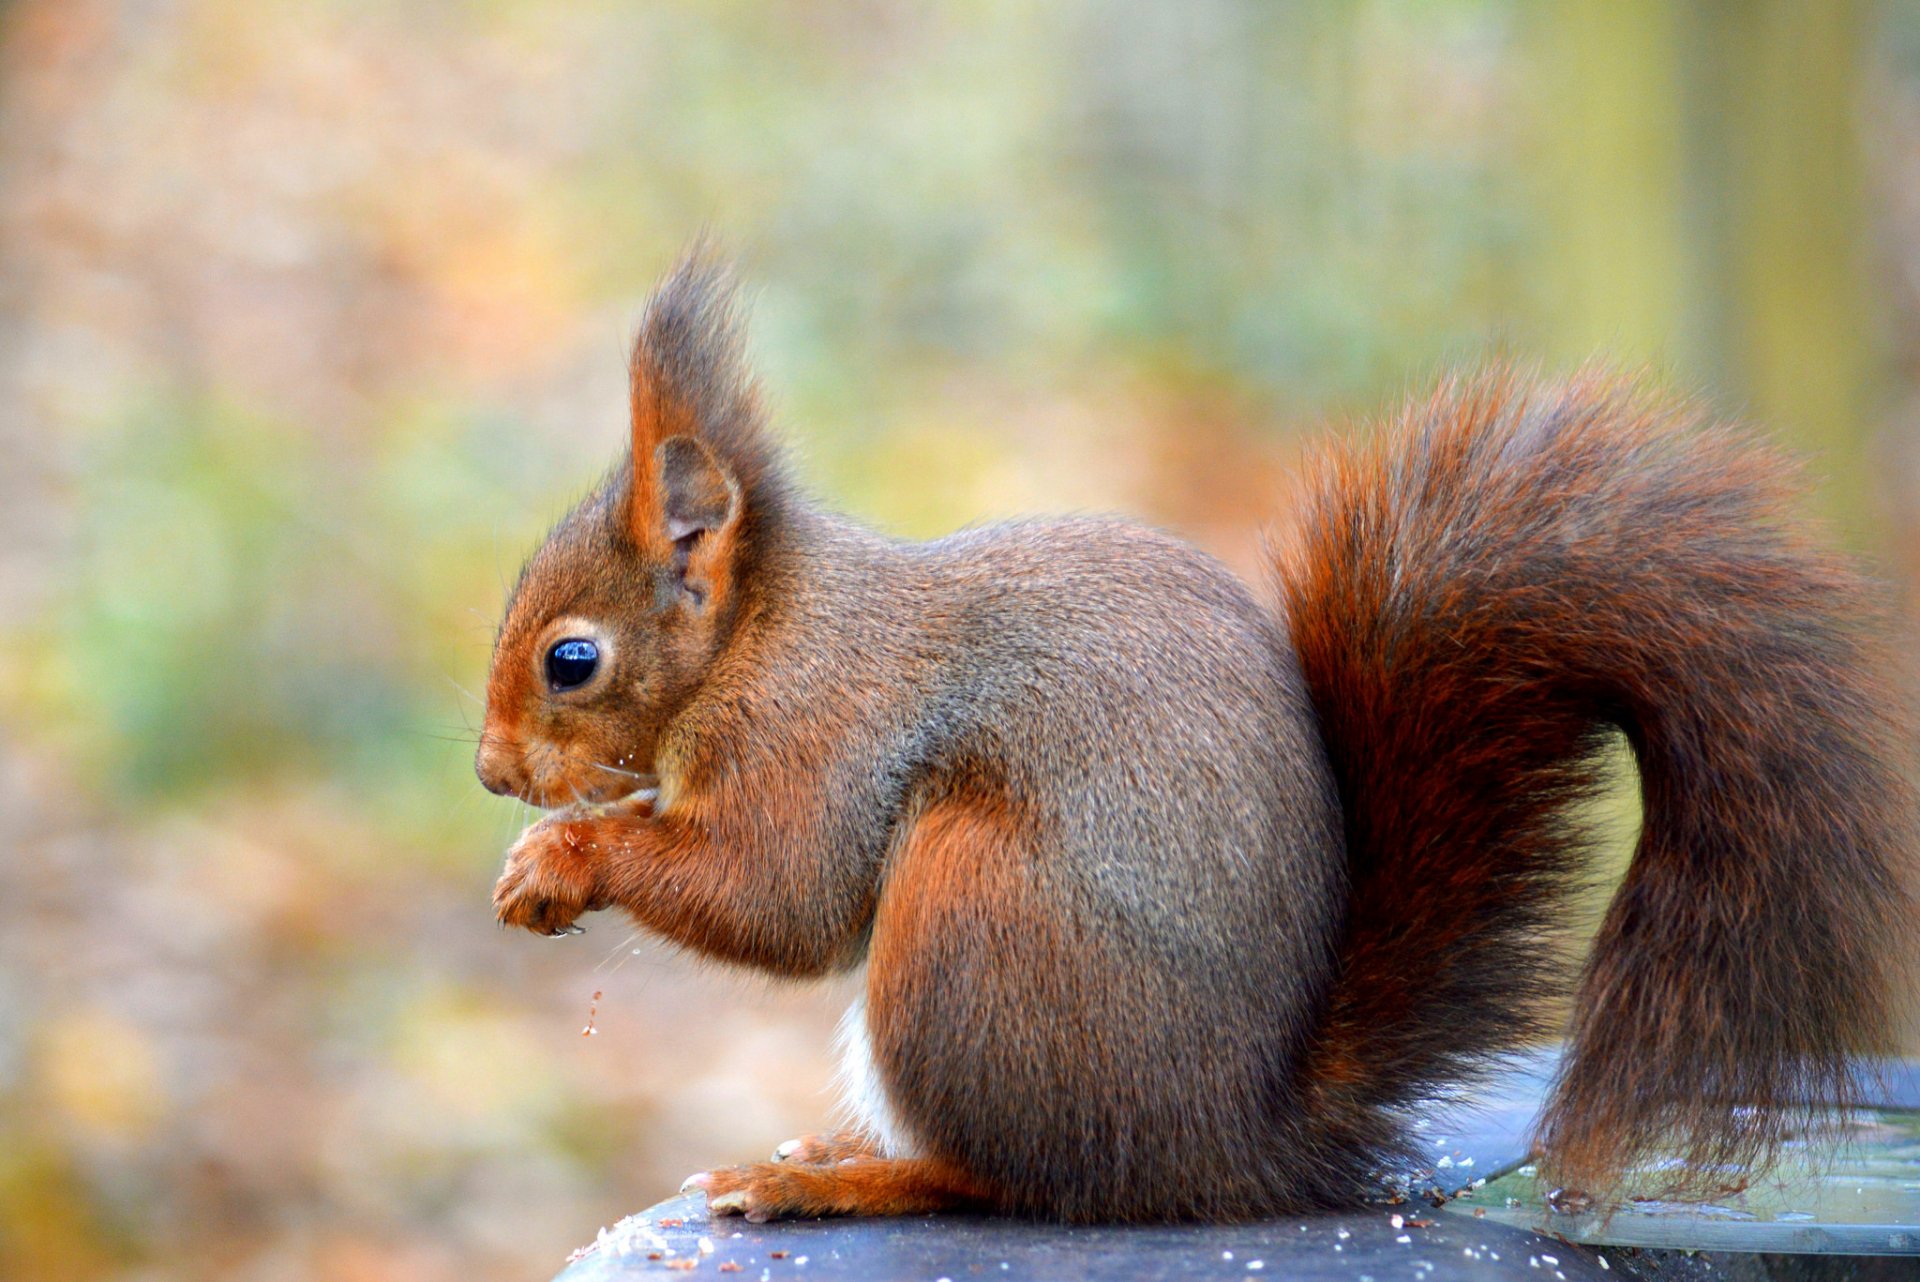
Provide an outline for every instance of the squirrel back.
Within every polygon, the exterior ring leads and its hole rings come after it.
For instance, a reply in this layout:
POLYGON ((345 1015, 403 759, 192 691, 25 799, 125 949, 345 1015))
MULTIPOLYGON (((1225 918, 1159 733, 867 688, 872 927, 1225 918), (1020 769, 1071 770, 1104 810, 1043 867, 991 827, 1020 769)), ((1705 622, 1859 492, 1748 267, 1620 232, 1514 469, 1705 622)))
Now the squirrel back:
POLYGON ((863 1085, 858 1127, 791 1160, 700 1175, 716 1209, 757 1215, 910 1212, 967 1204, 1079 1220, 1247 1217, 1362 1200, 1383 1163, 1408 1154, 1407 1113, 1543 1031, 1570 894, 1590 872, 1592 845, 1575 820, 1617 731, 1639 761, 1644 831, 1578 983, 1571 1045, 1539 1138, 1551 1180, 1602 1197, 1655 1148, 1688 1159, 1671 1183, 1695 1192, 1773 1150, 1814 1104, 1849 1100, 1848 1055, 1888 1044, 1900 948, 1910 947, 1908 732, 1881 680, 1886 660, 1869 585, 1794 521, 1791 469, 1746 437, 1599 377, 1540 387, 1504 371, 1449 385, 1366 441, 1333 448, 1307 472, 1265 607, 1219 563, 1169 536, 1117 521, 1018 522, 913 545, 822 512, 787 481, 740 357, 723 275, 695 256, 654 297, 635 345, 630 452, 526 566, 496 643, 478 769, 487 787, 557 809, 520 837, 494 894, 500 920, 550 934, 603 907, 702 955, 798 978, 866 965, 865 996, 849 1021, 849 1072, 863 1085))
POLYGON ((1911 946, 1909 731, 1890 686, 1879 607, 1867 582, 1796 520, 1793 469, 1749 437, 1602 376, 1545 388, 1500 371, 1448 384, 1371 439, 1332 450, 1312 468, 1275 572, 1343 801, 1352 897, 1337 980, 1307 1073, 1319 1118, 1342 1148, 1392 1145, 1393 1111, 1470 1072, 1488 1053, 1543 1034, 1542 998, 1564 990, 1551 938, 1563 924, 1568 894, 1590 874, 1591 837, 1571 817, 1605 779, 1609 730, 1624 732, 1638 767, 1644 819, 1631 864, 1602 921, 1576 988, 1570 1044, 1538 1137, 1545 1179, 1573 1190, 1609 1191, 1632 1163, 1657 1151, 1684 1159, 1669 1187, 1693 1194, 1770 1155, 1815 1104, 1847 1104, 1855 1092, 1847 1055, 1891 1045, 1899 952, 1911 946))

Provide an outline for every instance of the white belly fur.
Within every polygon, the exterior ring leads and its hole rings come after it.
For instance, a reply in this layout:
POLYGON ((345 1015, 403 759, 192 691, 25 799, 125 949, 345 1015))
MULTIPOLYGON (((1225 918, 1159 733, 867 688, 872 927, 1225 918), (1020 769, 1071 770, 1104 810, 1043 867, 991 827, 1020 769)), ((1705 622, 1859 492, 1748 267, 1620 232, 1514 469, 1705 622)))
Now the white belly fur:
POLYGON ((841 1097, 840 1111, 847 1124, 871 1137, 887 1157, 913 1157, 920 1149, 889 1101, 874 1061, 865 1015, 866 1002, 864 994, 852 1003, 840 1022, 837 1037, 840 1059, 837 1082, 841 1097))

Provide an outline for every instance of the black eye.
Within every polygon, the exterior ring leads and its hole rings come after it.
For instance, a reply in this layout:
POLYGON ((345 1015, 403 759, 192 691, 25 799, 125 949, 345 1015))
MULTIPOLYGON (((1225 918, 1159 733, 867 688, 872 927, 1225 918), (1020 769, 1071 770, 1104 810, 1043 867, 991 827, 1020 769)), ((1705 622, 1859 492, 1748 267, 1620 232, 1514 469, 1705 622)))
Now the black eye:
POLYGON ((555 643, 546 656, 546 674, 550 687, 556 691, 572 690, 586 684, 592 677, 596 669, 599 656, 598 646, 592 641, 579 638, 568 638, 555 643))

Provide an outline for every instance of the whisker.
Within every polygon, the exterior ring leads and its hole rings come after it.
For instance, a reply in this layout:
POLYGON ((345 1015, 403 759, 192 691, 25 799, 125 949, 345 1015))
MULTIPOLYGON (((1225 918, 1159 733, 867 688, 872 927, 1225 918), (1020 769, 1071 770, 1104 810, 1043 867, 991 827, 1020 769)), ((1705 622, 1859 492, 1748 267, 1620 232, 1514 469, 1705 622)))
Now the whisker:
MULTIPOLYGON (((611 974, 631 963, 642 951, 634 946, 647 938, 644 931, 634 930, 610 951, 594 969, 606 970, 611 974), (609 962, 613 963, 609 970, 609 962)), ((657 958, 646 958, 642 968, 649 971, 660 969, 663 963, 657 958)))
POLYGON ((485 708, 484 701, 453 679, 450 675, 442 674, 444 678, 453 689, 470 700, 478 706, 485 708))
POLYGON ((649 775, 601 763, 596 761, 587 763, 594 767, 608 772, 640 780, 645 780, 654 777, 649 775))
POLYGON ((613 962, 615 971, 624 963, 624 957, 631 956, 632 945, 641 937, 640 932, 633 932, 623 941, 616 943, 593 969, 604 970, 613 962), (615 963, 616 956, 623 957, 622 961, 615 963))

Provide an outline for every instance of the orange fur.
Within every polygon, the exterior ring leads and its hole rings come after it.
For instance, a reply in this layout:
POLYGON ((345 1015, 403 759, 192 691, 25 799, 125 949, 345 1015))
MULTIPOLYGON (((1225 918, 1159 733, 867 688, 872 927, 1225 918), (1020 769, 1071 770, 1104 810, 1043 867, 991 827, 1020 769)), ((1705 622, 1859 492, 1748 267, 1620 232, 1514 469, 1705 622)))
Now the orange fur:
POLYGON ((799 1137, 780 1146, 775 1152, 773 1161, 786 1161, 809 1165, 832 1165, 846 1158, 883 1156, 876 1148, 871 1136, 856 1130, 822 1135, 812 1134, 799 1137))
POLYGON ((836 1215, 897 1216, 982 1208, 991 1204, 992 1198, 962 1171, 948 1163, 931 1160, 850 1157, 830 1167, 774 1163, 762 1163, 723 1169, 693 1178, 707 1191, 711 1207, 719 1214, 739 1214, 752 1221, 836 1215))

